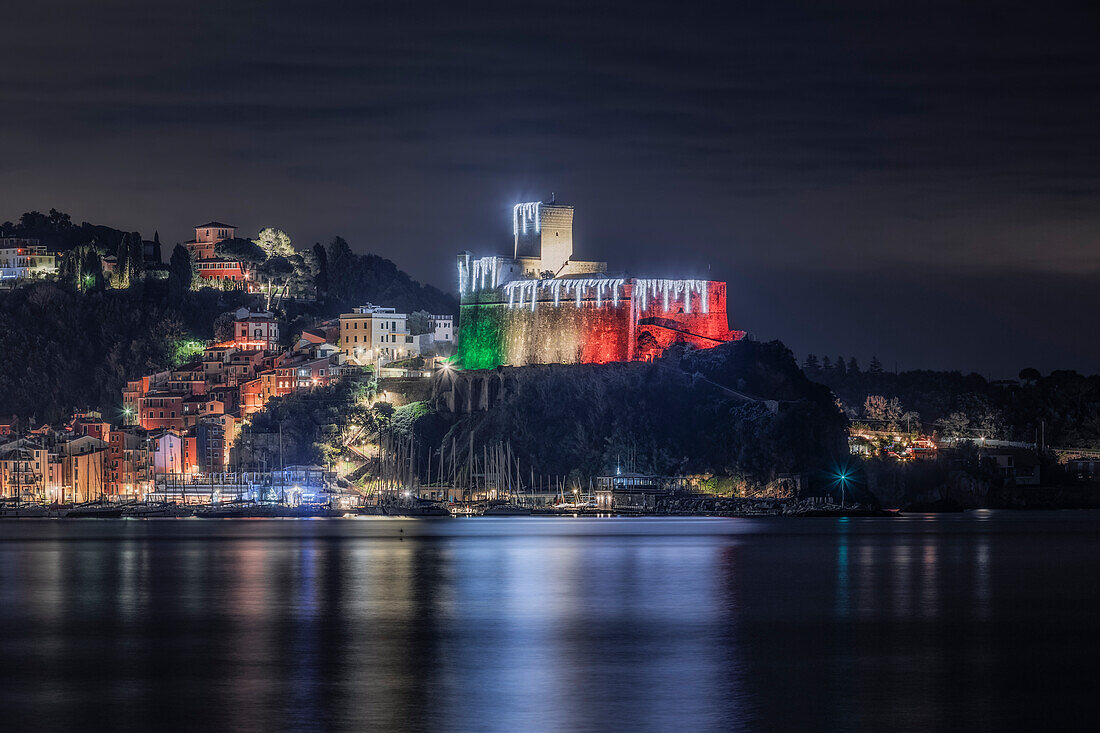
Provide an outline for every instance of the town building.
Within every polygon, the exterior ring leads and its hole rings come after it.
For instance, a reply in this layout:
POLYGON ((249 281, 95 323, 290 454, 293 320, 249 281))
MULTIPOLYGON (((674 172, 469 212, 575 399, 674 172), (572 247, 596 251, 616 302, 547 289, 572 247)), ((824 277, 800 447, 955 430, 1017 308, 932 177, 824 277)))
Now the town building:
POLYGON ((0 446, 0 497, 28 501, 35 501, 44 499, 48 492, 49 455, 47 450, 40 444, 23 439, 19 439, 0 446))
POLYGON ((195 227, 195 238, 184 243, 189 252, 196 267, 199 277, 206 280, 229 281, 243 284, 249 277, 248 269, 243 262, 220 257, 216 253, 216 246, 219 242, 236 237, 236 227, 216 221, 212 221, 195 227))
POLYGON ((497 366, 560 363, 600 363, 653 359, 674 343, 686 343, 698 348, 708 348, 743 337, 745 332, 729 330, 726 309, 726 283, 699 279, 648 279, 608 275, 606 263, 574 259, 572 229, 573 207, 552 202, 516 203, 513 214, 513 257, 488 256, 476 258, 468 252, 460 252, 457 264, 460 299, 460 330, 457 347, 458 359, 468 369, 493 368, 497 366))
POLYGON ((454 341, 454 319, 453 315, 430 315, 429 317, 432 337, 436 343, 448 343, 454 341))
POLYGON ((104 498, 107 492, 106 469, 109 453, 109 445, 107 441, 92 435, 84 435, 57 443, 51 455, 51 462, 57 466, 57 473, 50 481, 47 500, 52 503, 86 502, 104 498))
POLYGON ((340 315, 339 347, 342 354, 351 362, 358 365, 382 364, 395 360, 417 355, 419 351, 419 341, 408 331, 407 314, 399 313, 393 308, 375 306, 369 303, 355 308, 353 312, 340 315))
POLYGON ((253 312, 246 308, 241 308, 235 313, 234 330, 234 343, 239 349, 248 350, 264 350, 273 351, 278 348, 279 336, 279 325, 273 313, 263 311, 253 312))
POLYGON ((140 419, 140 400, 150 392, 162 390, 170 376, 170 372, 162 371, 133 380, 128 381, 123 393, 123 424, 128 425, 136 424, 140 419))
POLYGON ((225 471, 228 451, 231 444, 231 436, 227 436, 225 425, 220 419, 204 419, 195 426, 194 433, 196 449, 196 463, 200 472, 207 473, 219 473, 225 471))
POLYGON ((113 497, 137 499, 142 497, 151 490, 153 477, 153 452, 151 444, 145 431, 139 428, 111 430, 108 446, 107 467, 107 495, 113 497))
POLYGON ((55 255, 48 253, 45 246, 40 245, 38 239, 5 237, 0 239, 0 282, 13 281, 57 273, 57 259, 55 255))
POLYGON ((154 475, 175 474, 182 474, 187 472, 187 467, 184 461, 184 438, 179 434, 172 431, 160 431, 150 436, 153 454, 152 458, 154 475))
POLYGON ((149 393, 138 400, 139 424, 144 430, 171 429, 183 431, 185 427, 183 413, 183 400, 191 395, 185 392, 159 391, 149 393))

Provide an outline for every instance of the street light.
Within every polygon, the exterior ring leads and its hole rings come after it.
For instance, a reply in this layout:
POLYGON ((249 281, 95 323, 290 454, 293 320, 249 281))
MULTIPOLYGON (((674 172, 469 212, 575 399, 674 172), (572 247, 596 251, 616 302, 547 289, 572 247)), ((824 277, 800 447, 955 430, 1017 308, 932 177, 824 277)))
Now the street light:
POLYGON ((846 505, 846 485, 849 478, 846 471, 843 470, 838 474, 837 479, 841 489, 841 505, 842 507, 846 505))

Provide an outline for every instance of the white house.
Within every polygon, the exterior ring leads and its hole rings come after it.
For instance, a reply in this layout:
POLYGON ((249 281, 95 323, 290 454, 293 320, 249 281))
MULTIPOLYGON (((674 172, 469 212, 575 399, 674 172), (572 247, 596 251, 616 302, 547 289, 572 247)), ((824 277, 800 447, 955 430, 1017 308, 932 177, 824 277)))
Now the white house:
POLYGON ((381 364, 419 354, 419 340, 408 331, 407 314, 399 313, 394 309, 367 304, 356 308, 353 312, 340 315, 340 331, 339 344, 340 350, 350 362, 358 365, 381 364))

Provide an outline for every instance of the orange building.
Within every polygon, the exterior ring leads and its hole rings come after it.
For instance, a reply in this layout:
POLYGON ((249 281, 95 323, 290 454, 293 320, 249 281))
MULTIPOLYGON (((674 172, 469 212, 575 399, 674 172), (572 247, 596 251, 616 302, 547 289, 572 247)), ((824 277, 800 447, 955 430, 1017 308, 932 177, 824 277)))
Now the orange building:
POLYGON ((257 378, 249 381, 245 382, 240 385, 240 407, 243 414, 251 414, 263 409, 264 402, 261 397, 262 385, 262 378, 257 378))
POLYGON ((185 425, 183 413, 183 400, 190 395, 180 392, 156 392, 147 395, 139 399, 139 425, 146 430, 153 430, 161 428, 173 429, 181 431, 185 429, 185 425))
POLYGON ((139 498, 152 488, 153 470, 153 452, 144 432, 139 429, 116 429, 110 433, 107 461, 107 494, 120 497, 139 498))

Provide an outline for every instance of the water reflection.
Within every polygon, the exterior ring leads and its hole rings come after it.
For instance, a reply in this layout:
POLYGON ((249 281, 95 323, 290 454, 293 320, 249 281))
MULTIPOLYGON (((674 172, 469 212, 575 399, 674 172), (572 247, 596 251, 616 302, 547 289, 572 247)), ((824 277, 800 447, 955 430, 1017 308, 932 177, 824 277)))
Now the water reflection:
POLYGON ((97 725, 119 728, 351 729, 570 730, 643 729, 725 730, 783 725, 829 729, 1004 727, 1027 713, 1037 696, 1066 703, 1086 688, 1092 652, 1071 630, 1088 626, 1100 592, 1079 580, 1100 569, 1096 515, 1077 514, 1024 523, 1016 515, 885 520, 506 520, 435 522, 161 522, 11 523, 0 526, 0 683, 35 727, 84 727, 92 710, 97 725), (1040 642, 1025 634, 1057 616, 1069 631, 1045 631, 1040 642), (1039 671, 1049 686, 1027 686, 1039 671))

